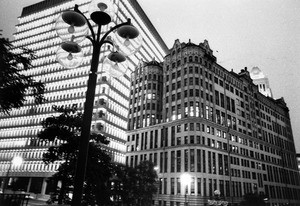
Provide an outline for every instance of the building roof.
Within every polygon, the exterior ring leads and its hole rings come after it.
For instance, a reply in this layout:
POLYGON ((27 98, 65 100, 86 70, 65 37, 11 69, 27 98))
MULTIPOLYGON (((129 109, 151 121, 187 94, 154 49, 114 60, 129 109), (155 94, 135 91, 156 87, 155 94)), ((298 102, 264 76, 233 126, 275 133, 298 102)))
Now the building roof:
POLYGON ((36 12, 41 11, 54 6, 57 5, 70 1, 73 1, 71 0, 45 0, 38 3, 34 4, 33 4, 29 6, 23 8, 21 16, 26 16, 36 12))

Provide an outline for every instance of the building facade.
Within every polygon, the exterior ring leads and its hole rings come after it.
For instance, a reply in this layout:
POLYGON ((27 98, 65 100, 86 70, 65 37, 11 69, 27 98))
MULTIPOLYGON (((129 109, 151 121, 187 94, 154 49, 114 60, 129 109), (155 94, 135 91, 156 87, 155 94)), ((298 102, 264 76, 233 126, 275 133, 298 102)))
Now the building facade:
POLYGON ((164 205, 177 206, 186 204, 191 205, 208 205, 208 200, 213 198, 214 191, 219 190, 223 200, 237 205, 242 199, 244 194, 251 193, 263 194, 268 205, 300 204, 300 182, 295 149, 288 108, 282 98, 277 100, 265 96, 259 92, 259 88, 254 84, 247 69, 243 69, 238 74, 227 70, 217 63, 216 59, 206 40, 198 45, 191 43, 180 43, 177 39, 162 63, 153 61, 140 64, 132 75, 129 111, 126 164, 132 166, 137 165, 140 161, 147 160, 153 161, 158 169, 159 189, 154 198, 154 205, 164 205), (183 173, 189 174, 192 180, 188 183, 183 182, 181 178, 183 173))
MULTIPOLYGON (((90 41, 86 39, 81 44, 85 56, 83 62, 78 68, 70 70, 62 67, 56 60, 56 52, 61 42, 54 29, 55 21, 64 10, 73 10, 75 3, 79 5, 79 9, 86 14, 91 0, 46 0, 24 8, 21 15, 18 19, 19 23, 16 27, 13 44, 18 47, 26 47, 36 52, 37 58, 32 62, 33 68, 25 72, 45 83, 46 89, 45 95, 47 102, 41 105, 35 105, 33 99, 28 97, 24 107, 11 111, 10 115, 0 114, 0 174, 2 185, 6 176, 10 176, 9 187, 15 180, 23 186, 22 190, 43 195, 49 193, 50 188, 46 181, 47 177, 52 176, 61 163, 57 161, 53 164, 45 165, 42 160, 42 156, 49 146, 38 140, 37 135, 42 129, 40 122, 51 115, 55 115, 52 109, 52 105, 63 106, 71 106, 75 105, 81 110, 84 104, 92 50, 90 41), (17 166, 10 161, 16 156, 24 158, 22 164, 17 166)), ((129 69, 125 75, 119 79, 111 78, 101 71, 101 65, 99 65, 99 71, 96 89, 92 130, 102 132, 110 142, 106 149, 112 154, 113 161, 125 163, 127 119, 128 115, 130 80, 130 75, 141 59, 149 61, 154 57, 161 61, 166 54, 167 47, 136 0, 114 0, 117 9, 117 16, 112 23, 101 30, 107 31, 111 25, 126 22, 129 17, 132 23, 140 32, 143 38, 143 46, 136 54, 128 58, 129 69)), ((101 56, 108 54, 109 46, 103 48, 101 56)), ((59 141, 53 144, 60 144, 59 141)))

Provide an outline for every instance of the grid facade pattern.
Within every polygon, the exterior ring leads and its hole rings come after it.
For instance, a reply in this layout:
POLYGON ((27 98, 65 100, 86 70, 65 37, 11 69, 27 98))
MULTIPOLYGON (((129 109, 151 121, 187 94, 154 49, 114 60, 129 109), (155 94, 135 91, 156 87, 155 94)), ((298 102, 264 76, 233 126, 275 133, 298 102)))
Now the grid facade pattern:
POLYGON ((141 62, 132 74, 131 77, 131 86, 129 112, 128 129, 131 130, 156 124, 161 123, 162 117, 162 101, 161 103, 163 86, 162 82, 163 80, 162 66, 157 62, 153 60, 149 63, 141 62))
POLYGON ((289 203, 299 204, 300 199, 299 176, 297 165, 295 149, 288 109, 282 99, 275 100, 264 96, 258 91, 258 87, 254 85, 246 68, 237 74, 232 71, 228 71, 218 64, 207 41, 196 45, 192 43, 180 43, 177 39, 173 47, 165 58, 163 64, 164 74, 162 102, 163 110, 163 119, 161 124, 136 129, 128 132, 126 163, 131 166, 137 165, 140 161, 149 160, 158 166, 159 188, 155 203, 159 205, 182 205, 185 200, 186 189, 180 180, 180 175, 185 172, 191 174, 192 180, 187 190, 189 205, 204 204, 212 197, 215 190, 220 190, 223 198, 230 202, 237 203, 241 201, 244 194, 255 192, 264 194, 268 197, 270 205, 289 203))
MULTIPOLYGON (((61 42, 54 29, 55 21, 64 10, 73 10, 75 3, 79 5, 79 9, 86 15, 90 0, 75 1, 47 0, 24 8, 22 14, 19 18, 19 23, 16 27, 17 31, 14 35, 15 39, 12 43, 17 47, 26 47, 35 51, 37 58, 32 62, 33 68, 23 73, 33 75, 35 79, 40 80, 45 83, 46 89, 45 95, 47 102, 41 105, 34 105, 34 98, 28 97, 24 107, 12 110, 9 116, 0 113, 0 176, 5 177, 10 166, 11 159, 15 156, 21 156, 25 160, 21 166, 16 168, 12 167, 9 175, 15 177, 40 177, 44 178, 39 187, 45 194, 46 188, 45 177, 49 177, 56 172, 60 162, 46 166, 42 160, 42 155, 50 145, 38 140, 37 135, 42 129, 40 123, 43 119, 55 114, 52 109, 52 105, 63 106, 76 106, 79 110, 83 109, 92 52, 92 46, 88 39, 84 40, 80 45, 84 54, 83 62, 78 68, 70 70, 62 67, 56 60, 56 52, 61 42)), ((108 30, 112 24, 116 24, 127 21, 130 17, 132 23, 141 33, 144 43, 140 51, 128 59, 129 68, 126 74, 119 79, 111 78, 102 72, 100 64, 96 89, 92 127, 91 129, 96 132, 102 132, 110 142, 106 149, 111 153, 114 161, 124 163, 126 148, 126 136, 128 113, 130 81, 130 74, 141 59, 149 61, 154 57, 161 60, 166 53, 167 47, 139 5, 135 0, 125 1, 113 1, 118 7, 117 16, 112 23, 103 28, 104 32, 108 30)), ((102 51, 100 59, 108 54, 109 46, 105 46, 102 51)), ((96 24, 92 24, 96 33, 96 24)), ((61 144, 57 140, 54 144, 61 144)))

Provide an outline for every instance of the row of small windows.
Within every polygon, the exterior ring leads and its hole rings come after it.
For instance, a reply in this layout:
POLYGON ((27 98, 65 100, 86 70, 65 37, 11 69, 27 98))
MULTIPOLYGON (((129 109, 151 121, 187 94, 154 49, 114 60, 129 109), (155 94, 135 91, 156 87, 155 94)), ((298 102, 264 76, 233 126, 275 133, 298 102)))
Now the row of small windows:
MULTIPOLYGON (((168 136, 166 139, 162 138, 160 140, 160 147, 164 147, 180 145, 185 144, 199 144, 206 145, 210 147, 220 149, 225 151, 229 150, 232 152, 240 154, 254 158, 262 159, 276 164, 280 164, 281 160, 274 157, 274 155, 280 155, 279 151, 273 148, 248 139, 227 133, 228 137, 227 137, 225 132, 210 126, 198 123, 187 123, 171 127, 171 137, 168 136), (229 145, 230 149, 226 143, 222 143, 222 141, 217 141, 214 139, 207 138, 203 136, 193 135, 182 137, 174 133, 179 134, 182 132, 189 132, 191 131, 202 131, 220 138, 226 139, 229 138, 230 141, 238 143, 258 150, 267 152, 273 155, 266 155, 255 152, 251 149, 240 148, 234 145, 229 145)), ((135 151, 151 149, 159 147, 158 132, 159 131, 155 130, 155 135, 153 131, 149 132, 141 133, 141 140, 139 134, 135 134, 128 137, 127 142, 134 141, 134 144, 128 142, 127 151, 135 151), (150 136, 149 138, 148 133, 150 136)), ((287 161, 288 163, 292 160, 291 156, 287 161)))
POLYGON ((171 77, 171 79, 169 74, 166 75, 166 82, 167 84, 170 79, 173 80, 174 80, 178 78, 182 78, 181 75, 191 75, 195 76, 195 74, 201 74, 197 76, 199 76, 204 74, 206 78, 212 81, 212 74, 209 72, 205 70, 205 72, 203 72, 203 68, 201 67, 199 68, 198 66, 192 67, 194 66, 190 66, 187 68, 186 66, 183 70, 183 73, 181 69, 180 69, 176 71, 172 72, 171 77))
MULTIPOLYGON (((210 70, 212 67, 212 65, 206 61, 202 61, 204 60, 200 57, 196 56, 189 56, 187 59, 186 55, 183 59, 183 62, 181 62, 181 59, 177 60, 176 62, 172 62, 171 66, 172 68, 173 69, 177 67, 181 66, 181 65, 189 62, 190 63, 197 63, 204 64, 204 66, 209 68, 210 70)), ((166 67, 166 71, 169 71, 170 69, 170 65, 167 64, 166 67)))
POLYGON ((144 75, 144 78, 140 77, 140 78, 135 80, 134 82, 132 78, 131 86, 133 87, 137 87, 133 85, 135 84, 139 84, 143 83, 144 84, 146 80, 151 81, 161 82, 162 80, 162 76, 158 74, 153 73, 153 74, 151 73, 146 74, 148 75, 144 75))
MULTIPOLYGON (((49 114, 39 114, 42 113, 48 113, 53 112, 52 105, 47 105, 44 107, 38 107, 40 112, 36 115, 28 116, 19 118, 19 117, 6 118, 5 120, 3 119, 0 123, 1 127, 8 127, 13 126, 15 127, 19 125, 39 125, 41 121, 48 117, 49 114)), ((60 101, 56 103, 57 106, 61 106, 70 107, 75 104, 78 104, 81 109, 81 106, 83 106, 83 103, 77 103, 72 99, 71 99, 67 101, 60 101)), ((36 110, 34 109, 30 111, 31 114, 34 114, 36 110)), ((22 110, 26 113, 29 111, 26 110, 22 110)))
MULTIPOLYGON (((100 131, 106 133, 110 135, 118 138, 122 140, 126 140, 126 134, 124 129, 120 129, 120 127, 117 127, 111 124, 101 121, 94 121, 96 122, 92 122, 92 127, 91 125, 92 131, 100 131)), ((126 151, 126 147, 124 143, 124 145, 122 151, 126 151)))
MULTIPOLYGON (((11 171, 12 172, 56 172, 59 167, 61 163, 62 162, 57 162, 47 165, 44 162, 40 161, 24 161, 21 166, 15 167, 17 166, 12 166, 11 171)), ((0 172, 7 172, 9 167, 10 167, 10 164, 1 163, 0 161, 0 172)))
POLYGON ((3 160, 11 160, 11 159, 13 156, 20 156, 25 159, 42 159, 43 157, 44 152, 45 154, 45 150, 30 150, 30 151, 13 151, 13 152, 12 156, 11 154, 7 154, 7 151, 1 151, 0 154, 0 159, 3 160), (19 153, 16 155, 16 152, 19 153))
MULTIPOLYGON (((213 116, 214 116, 212 112, 210 116, 208 115, 210 114, 209 109, 206 109, 206 113, 205 117, 208 119, 210 119, 213 121, 215 120, 215 122, 223 125, 225 121, 225 113, 218 110, 216 110, 215 119, 214 118, 213 116)), ((227 123, 232 129, 236 130, 237 128, 236 123, 236 119, 235 117, 231 117, 231 115, 228 115, 228 118, 227 123)), ((231 107, 230 104, 227 104, 228 108, 226 108, 234 112, 235 110, 234 104, 235 106, 234 100, 227 97, 227 101, 230 103, 231 101, 231 107)), ((246 126, 251 129, 251 125, 249 124, 247 124, 239 119, 238 123, 241 126, 247 127, 246 126)), ((189 115, 189 114, 193 116, 197 116, 198 112, 197 114, 191 113, 186 112, 186 109, 185 110, 185 116, 189 115)), ((175 106, 173 106, 171 111, 175 111, 175 106)), ((223 103, 221 103, 224 108, 224 100, 222 100, 223 103)), ((172 117, 173 121, 174 119, 174 114, 172 117)), ((178 118, 180 118, 181 115, 179 114, 178 118)), ((188 108, 186 102, 186 106, 185 108, 188 108)), ((180 109, 180 105, 176 105, 179 107, 180 109)), ((238 130, 242 132, 244 131, 240 130, 238 130)), ((198 110, 194 110, 192 111, 196 111, 198 110)), ((220 99, 224 99, 224 96, 223 98, 220 99)), ((246 116, 241 115, 244 117, 246 116)), ((201 106, 204 107, 204 106, 205 105, 201 106)), ((204 111, 204 109, 201 110, 204 111)), ((201 115, 202 117, 204 116, 202 115, 201 115)), ((190 103, 192 103, 191 101, 190 103)), ((167 109, 168 111, 168 108, 167 109)), ((181 114, 181 111, 180 112, 181 114)))
MULTIPOLYGON (((21 33, 15 38, 19 38, 22 39, 17 45, 21 45, 23 46, 27 44, 28 43, 28 39, 23 39, 26 38, 26 37, 33 38, 31 37, 37 35, 46 31, 47 32, 53 30, 53 25, 55 24, 45 24, 47 25, 42 24, 42 26, 26 31, 25 31, 21 33)), ((54 41, 48 41, 48 44, 49 46, 54 44, 54 41)), ((36 46, 40 45, 37 43, 31 44, 36 46)), ((37 49, 42 47, 36 47, 37 49)), ((19 39, 15 39, 17 40, 19 39)), ((44 42, 46 42, 45 40, 44 42)), ((28 46, 30 46, 29 44, 28 46)), ((32 49, 32 46, 31 47, 32 49)))
POLYGON ((115 115, 114 114, 107 111, 105 112, 101 115, 102 118, 105 117, 105 121, 106 120, 116 125, 117 125, 122 128, 127 128, 127 124, 128 122, 120 118, 119 116, 115 115))
POLYGON ((299 176, 296 171, 286 170, 280 167, 257 163, 245 159, 241 159, 241 165, 239 159, 239 158, 230 156, 230 162, 229 161, 228 155, 199 149, 184 149, 180 150, 171 151, 134 155, 126 156, 126 164, 134 167, 140 161, 148 160, 159 166, 159 172, 162 173, 201 172, 202 173, 224 175, 229 176, 229 164, 231 164, 231 175, 235 177, 241 177, 256 180, 258 176, 259 186, 262 187, 262 180, 265 181, 298 185, 300 182, 299 176), (234 165, 248 167, 249 169, 244 170, 239 167, 236 170, 234 165), (250 167, 252 172, 251 176, 249 172, 250 167), (263 173, 258 172, 263 170, 263 173), (286 173, 290 174, 287 177, 286 173))
MULTIPOLYGON (((243 182, 231 181, 232 187, 231 185, 232 191, 230 195, 230 184, 228 180, 224 180, 209 178, 198 178, 192 177, 190 187, 183 187, 185 184, 181 184, 180 177, 176 178, 173 177, 169 178, 159 178, 159 194, 168 194, 175 195, 186 194, 190 195, 190 202, 193 196, 197 196, 212 197, 215 190, 219 190, 222 195, 229 198, 232 197, 241 197, 245 194, 254 193, 258 188, 258 184, 250 182, 243 182)), ((266 184, 260 187, 265 189, 265 196, 268 198, 280 199, 299 200, 300 190, 293 188, 289 188, 280 186, 268 185, 266 184)), ((179 202, 171 200, 170 202, 170 206, 180 206, 182 202, 179 202)), ((158 200, 158 205, 167 205, 167 201, 163 200, 158 200)))
POLYGON ((2 120, 0 124, 1 124, 2 127, 9 127, 13 126, 15 127, 25 125, 23 126, 30 125, 35 125, 40 124, 41 121, 45 118, 46 118, 43 114, 43 116, 38 115, 40 116, 35 116, 33 119, 33 116, 29 117, 30 116, 18 118, 11 118, 4 120, 2 120))
MULTIPOLYGON (((159 90, 160 92, 162 88, 160 87, 162 87, 161 84, 157 84, 156 82, 147 83, 146 81, 143 87, 141 86, 132 88, 131 91, 131 95, 136 94, 137 94, 141 91, 146 92, 146 90, 155 90, 158 92, 159 90)), ((152 91, 154 92, 156 91, 152 91)))
MULTIPOLYGON (((14 46, 22 46, 31 44, 35 42, 39 42, 43 40, 48 40, 46 39, 53 41, 56 36, 56 32, 55 30, 51 30, 49 31, 45 31, 45 32, 38 35, 32 36, 34 37, 30 36, 29 37, 25 39, 21 38, 19 38, 19 34, 16 34, 15 37, 17 39, 12 42, 14 46)), ((47 48, 45 49, 41 49, 44 50, 52 50, 52 48, 47 48)), ((39 53, 39 51, 37 51, 37 56, 39 53)))
POLYGON ((108 146, 113 149, 123 152, 125 151, 125 147, 124 143, 120 142, 121 141, 116 141, 116 140, 112 138, 108 138, 108 139, 110 142, 108 146))
MULTIPOLYGON (((136 109, 136 107, 141 107, 142 104, 145 104, 149 102, 158 102, 160 98, 160 95, 156 93, 158 92, 153 91, 153 94, 152 92, 148 92, 143 94, 135 95, 135 97, 132 97, 131 95, 130 102, 130 107, 134 106, 133 105, 133 103, 135 107, 134 110, 140 111, 140 109, 136 109)), ((156 107, 159 108, 159 107, 160 106, 156 107)))
MULTIPOLYGON (((84 78, 80 78, 74 79, 58 82, 48 83, 46 84, 46 88, 47 92, 50 92, 58 90, 67 89, 68 89, 68 91, 72 92, 72 90, 72 88, 76 87, 80 87, 84 86, 84 90, 86 90, 86 87, 85 87, 87 83, 85 76, 84 78)), ((79 88, 75 89, 73 89, 74 90, 82 90, 79 88)))
POLYGON ((136 116, 133 117, 128 120, 128 129, 131 130, 140 128, 145 127, 146 127, 160 123, 161 123, 162 115, 160 114, 145 114, 141 115, 137 114, 140 115, 136 117, 136 116))
MULTIPOLYGON (((48 142, 48 143, 39 139, 35 137, 33 138, 18 138, 4 139, 0 140, 1 146, 0 144, 0 148, 14 148, 33 147, 41 147, 56 146, 64 142, 58 139, 52 142, 48 142)), ((40 129, 36 130, 30 131, 27 133, 31 133, 31 136, 37 136, 37 134, 42 130, 40 129)), ((12 153, 9 154, 5 152, 7 155, 6 157, 9 158, 11 157, 12 153)), ((17 134, 10 131, 7 132, 12 133, 12 135, 17 136, 17 134)), ((3 132, 4 134, 6 133, 4 132, 3 132)))
POLYGON ((102 107, 104 106, 109 109, 115 112, 119 115, 125 117, 127 117, 128 113, 128 110, 124 107, 118 103, 114 101, 109 101, 104 99, 107 98, 107 96, 103 96, 101 95, 97 97, 96 95, 95 100, 95 106, 99 106, 102 107))
MULTIPOLYGON (((230 75, 229 74, 225 75, 226 72, 227 74, 227 71, 220 67, 220 68, 216 65, 217 67, 214 67, 214 70, 217 75, 223 77, 224 79, 226 78, 229 83, 231 83, 240 88, 242 88, 242 84, 240 80, 238 79, 236 79, 230 75)), ((188 60, 186 56, 188 54, 185 52, 184 54, 185 56, 183 60, 185 64, 187 61, 192 62, 198 62, 201 64, 203 64, 211 70, 212 70, 212 65, 207 63, 207 61, 202 61, 202 58, 196 53, 195 52, 196 56, 189 55, 188 60)), ((181 58, 180 60, 174 61, 172 63, 172 68, 175 68, 177 65, 177 67, 181 65, 181 58)), ((180 51, 181 50, 177 51, 180 52, 180 51)), ((173 52, 175 55, 174 51, 173 52)), ((168 71, 168 66, 167 69, 168 71)))

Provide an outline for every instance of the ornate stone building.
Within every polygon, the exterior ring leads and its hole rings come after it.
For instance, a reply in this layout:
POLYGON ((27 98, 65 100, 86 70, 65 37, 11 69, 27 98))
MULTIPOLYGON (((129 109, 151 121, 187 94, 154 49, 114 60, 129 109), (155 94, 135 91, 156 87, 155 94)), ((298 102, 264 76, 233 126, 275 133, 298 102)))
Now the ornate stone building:
POLYGON ((254 84, 246 67, 238 73, 227 70, 217 63, 216 59, 206 40, 201 44, 181 43, 177 39, 162 63, 152 61, 140 64, 132 75, 131 87, 129 121, 128 128, 126 164, 133 166, 144 160, 152 160, 158 169, 159 185, 159 192, 154 198, 154 205, 182 206, 184 202, 190 205, 207 205, 216 190, 220 191, 222 200, 237 204, 241 201, 244 194, 253 193, 264 194, 269 205, 300 204, 300 182, 289 110, 283 99, 273 99, 265 96, 259 92, 259 87, 254 84), (186 185, 181 178, 183 173, 188 173, 192 180, 186 185))

